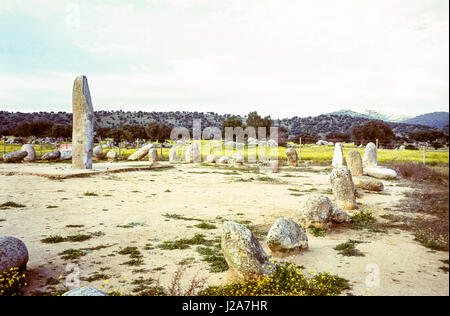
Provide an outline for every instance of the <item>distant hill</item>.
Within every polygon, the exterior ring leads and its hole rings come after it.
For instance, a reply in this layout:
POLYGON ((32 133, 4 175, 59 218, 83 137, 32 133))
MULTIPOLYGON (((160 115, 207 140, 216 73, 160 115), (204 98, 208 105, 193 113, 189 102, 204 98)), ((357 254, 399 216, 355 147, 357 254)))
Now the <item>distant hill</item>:
MULTIPOLYGON (((226 114, 224 115, 211 112, 189 112, 185 111, 167 112, 146 112, 138 111, 134 112, 116 111, 97 111, 95 114, 95 124, 96 128, 104 127, 113 128, 120 128, 126 125, 139 125, 144 126, 151 121, 156 121, 171 126, 182 126, 192 131, 193 119, 200 119, 202 123, 202 127, 216 127, 221 128, 224 120, 232 114, 226 114)), ((286 128, 290 136, 295 136, 303 133, 325 135, 331 132, 340 133, 349 133, 352 126, 362 124, 372 119, 371 118, 348 115, 343 115, 325 114, 320 116, 299 118, 301 117, 296 117, 274 120, 274 125, 286 128)), ((63 125, 72 125, 72 113, 62 112, 42 112, 28 113, 0 111, 0 129, 5 130, 12 130, 18 125, 23 122, 43 121, 63 125)), ((431 128, 423 125, 388 122, 396 135, 401 136, 407 136, 411 133, 430 129, 431 128)), ((246 117, 239 116, 244 122, 246 117)))
POLYGON ((369 110, 365 110, 365 113, 361 113, 350 110, 339 110, 341 111, 337 111, 326 114, 327 115, 341 115, 348 116, 365 118, 369 119, 373 119, 382 120, 388 122, 402 122, 408 119, 412 118, 413 117, 402 115, 389 115, 377 112, 378 111, 369 110))
POLYGON ((433 113, 429 113, 425 114, 409 119, 402 121, 404 123, 411 124, 415 124, 429 126, 431 127, 442 128, 449 125, 449 112, 431 112, 433 113))

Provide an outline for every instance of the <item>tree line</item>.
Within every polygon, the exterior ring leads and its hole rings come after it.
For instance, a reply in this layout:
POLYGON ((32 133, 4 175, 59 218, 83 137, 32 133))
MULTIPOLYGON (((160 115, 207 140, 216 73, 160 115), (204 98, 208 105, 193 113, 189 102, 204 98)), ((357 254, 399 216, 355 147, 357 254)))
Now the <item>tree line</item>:
MULTIPOLYGON (((426 142, 437 148, 442 147, 449 144, 449 136, 442 131, 432 130, 427 130, 411 133, 406 137, 402 137, 396 136, 389 124, 380 120, 373 120, 360 124, 354 124, 348 133, 335 132, 333 131, 326 134, 325 137, 315 133, 302 133, 289 137, 286 127, 279 127, 279 145, 285 145, 287 141, 293 141, 298 143, 301 137, 302 144, 315 143, 322 138, 330 142, 353 142, 357 145, 365 145, 369 142, 373 142, 378 139, 379 144, 387 149, 404 142, 426 142)), ((171 126, 153 120, 148 122, 145 126, 128 124, 119 128, 101 127, 95 126, 96 136, 101 139, 111 138, 117 141, 125 141, 132 142, 138 139, 144 139, 161 142, 170 139, 171 126)), ((26 137, 33 136, 38 137, 71 138, 72 134, 72 126, 68 125, 54 124, 50 122, 42 121, 35 122, 23 122, 19 124, 13 129, 6 129, 0 130, 0 136, 7 136, 26 137)), ((245 128, 249 126, 254 127, 256 132, 256 137, 258 137, 258 128, 262 128, 265 132, 265 138, 269 138, 270 130, 274 123, 270 116, 262 117, 255 111, 250 113, 244 118, 233 115, 228 117, 223 121, 222 128, 223 137, 225 134, 225 129, 228 127, 236 128, 237 127, 245 128)))

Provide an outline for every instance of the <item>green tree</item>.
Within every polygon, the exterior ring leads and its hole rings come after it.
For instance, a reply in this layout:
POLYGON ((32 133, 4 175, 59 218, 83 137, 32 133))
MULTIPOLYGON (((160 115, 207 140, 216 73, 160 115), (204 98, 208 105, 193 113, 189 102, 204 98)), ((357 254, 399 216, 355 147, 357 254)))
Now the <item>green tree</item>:
POLYGON ((270 128, 272 125, 272 120, 270 116, 267 116, 263 118, 255 111, 253 111, 248 114, 246 122, 247 126, 251 126, 255 128, 257 134, 258 132, 258 127, 265 127, 266 131, 266 138, 268 138, 270 134, 270 128))
POLYGON ((372 120, 360 125, 353 126, 351 130, 351 138, 353 142, 357 145, 361 144, 365 145, 370 142, 374 142, 378 139, 379 144, 383 146, 389 145, 394 139, 395 135, 389 125, 383 121, 379 120, 372 120))
POLYGON ((223 124, 222 125, 222 134, 224 137, 225 133, 225 128, 228 127, 233 127, 231 128, 239 127, 243 127, 243 123, 241 119, 238 117, 234 115, 233 115, 224 120, 223 124))

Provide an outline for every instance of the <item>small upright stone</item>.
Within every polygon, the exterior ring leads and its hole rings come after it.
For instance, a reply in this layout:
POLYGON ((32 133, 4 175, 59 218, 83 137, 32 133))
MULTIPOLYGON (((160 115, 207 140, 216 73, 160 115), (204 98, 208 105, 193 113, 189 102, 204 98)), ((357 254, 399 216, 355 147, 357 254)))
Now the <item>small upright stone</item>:
POLYGON ((376 167, 378 162, 377 157, 377 149, 375 144, 371 142, 366 145, 363 157, 363 167, 366 168, 371 168, 376 167))
POLYGON ((333 156, 332 165, 333 167, 337 167, 343 165, 343 147, 342 143, 337 143, 336 142, 333 156))
POLYGON ((198 144, 197 143, 193 143, 187 147, 185 154, 185 158, 186 162, 191 163, 193 162, 196 163, 201 161, 201 155, 198 144))
POLYGON ((267 238, 267 244, 272 252, 272 256, 282 257, 295 254, 308 249, 308 239, 306 234, 302 227, 300 226, 291 219, 285 218, 279 218, 271 228, 268 233, 267 238))
POLYGON ((93 151, 93 156, 98 159, 102 159, 104 158, 104 154, 102 145, 100 144, 94 148, 93 151))
POLYGON ((158 150, 156 148, 152 148, 149 152, 149 161, 151 164, 152 165, 156 163, 157 163, 158 159, 158 150))
POLYGON ((312 227, 321 229, 325 229, 330 227, 333 223, 333 222, 338 223, 349 222, 349 217, 347 213, 336 206, 332 202, 328 197, 320 195, 311 195, 305 202, 301 207, 299 217, 300 222, 304 228, 312 227))
POLYGON ((175 147, 172 147, 169 152, 169 161, 170 163, 174 163, 177 162, 177 151, 175 147))
POLYGON ((75 80, 73 87, 72 99, 73 113, 72 153, 72 169, 92 169, 94 121, 94 113, 87 78, 84 76, 78 76, 75 80))
POLYGON ((241 153, 237 153, 233 155, 232 158, 234 160, 234 164, 237 165, 243 165, 244 163, 244 157, 241 153))
POLYGON ((106 156, 108 160, 112 160, 113 161, 118 159, 118 155, 117 151, 111 149, 107 152, 106 156))
POLYGON ((273 173, 279 173, 280 171, 280 162, 277 160, 272 160, 268 162, 268 167, 270 172, 273 173))
POLYGON ((346 162, 349 169, 353 177, 356 176, 361 176, 363 173, 362 159, 360 153, 356 150, 353 150, 349 151, 346 157, 346 162))
POLYGON ((224 223, 221 241, 221 247, 226 261, 232 273, 240 280, 246 280, 268 275, 272 272, 272 268, 270 266, 269 257, 264 250, 252 232, 244 226, 235 222, 228 221, 224 223))
POLYGON ((298 163, 298 154, 295 148, 290 148, 286 150, 286 154, 288 162, 288 165, 292 167, 297 167, 298 163))
POLYGON ((59 159, 62 160, 68 160, 72 159, 72 150, 68 150, 64 149, 66 150, 60 150, 60 155, 59 159))
POLYGON ((27 152, 27 156, 23 159, 25 162, 34 162, 36 158, 36 152, 34 148, 31 144, 24 144, 21 149, 22 151, 26 151, 27 152))
POLYGON ((17 268, 21 269, 26 267, 29 257, 28 251, 26 246, 21 240, 14 237, 8 236, 0 236, 0 277, 3 272, 9 271, 13 268, 17 268))
POLYGON ((212 154, 211 154, 207 156, 206 161, 209 163, 215 163, 216 161, 216 156, 212 154))
POLYGON ((345 210, 352 210, 357 208, 355 194, 354 185, 352 180, 352 176, 349 169, 345 166, 340 166, 335 168, 334 168, 330 176, 330 180, 334 197, 338 206, 345 210))
POLYGON ((217 161, 217 163, 223 164, 227 164, 229 162, 230 158, 227 156, 224 156, 220 157, 217 161))

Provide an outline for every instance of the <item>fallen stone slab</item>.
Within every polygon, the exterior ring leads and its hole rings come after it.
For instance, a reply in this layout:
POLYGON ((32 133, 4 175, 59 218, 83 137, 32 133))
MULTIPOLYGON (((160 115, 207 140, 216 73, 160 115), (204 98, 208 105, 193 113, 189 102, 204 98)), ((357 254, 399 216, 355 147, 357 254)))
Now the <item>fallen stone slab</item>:
POLYGON ((43 155, 41 159, 42 160, 48 160, 46 161, 56 160, 60 158, 61 153, 57 150, 54 151, 50 152, 49 152, 43 155))
POLYGON ((23 160, 28 154, 27 151, 21 150, 22 151, 17 151, 9 153, 3 155, 3 162, 7 162, 5 163, 12 162, 19 162, 23 160))
POLYGON ((382 182, 378 180, 371 177, 363 176, 356 176, 358 177, 353 177, 353 180, 355 188, 364 190, 371 191, 379 192, 384 190, 384 186, 382 182))
POLYGON ((388 180, 397 178, 397 172, 394 170, 388 168, 378 167, 374 167, 370 168, 364 168, 364 173, 365 175, 379 179, 383 179, 388 180))

